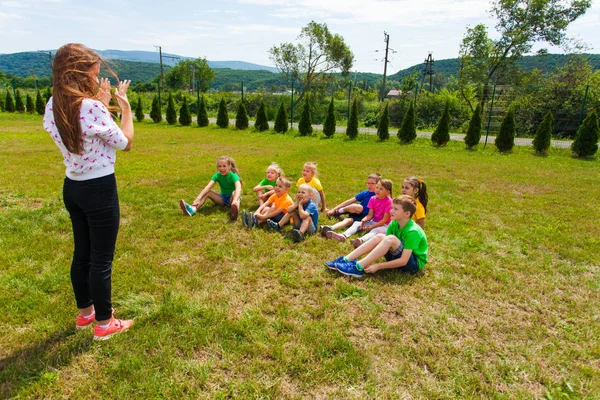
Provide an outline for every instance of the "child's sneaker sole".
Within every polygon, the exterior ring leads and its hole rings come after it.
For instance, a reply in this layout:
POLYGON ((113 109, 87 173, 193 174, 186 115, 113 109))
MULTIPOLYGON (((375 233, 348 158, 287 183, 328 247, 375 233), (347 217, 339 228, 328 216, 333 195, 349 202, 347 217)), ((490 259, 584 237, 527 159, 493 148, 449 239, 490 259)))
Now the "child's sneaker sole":
POLYGON ((233 221, 237 220, 238 214, 239 213, 239 209, 237 205, 236 204, 232 204, 230 208, 231 216, 231 220, 233 221))
POLYGON ((192 214, 187 210, 185 201, 182 198, 179 203, 181 209, 183 213, 183 215, 188 216, 192 216, 192 214))
POLYGON ((102 328, 97 325, 94 328, 94 340, 99 341, 107 340, 116 334, 120 333, 125 332, 134 324, 134 320, 120 320, 111 318, 108 328, 102 328))

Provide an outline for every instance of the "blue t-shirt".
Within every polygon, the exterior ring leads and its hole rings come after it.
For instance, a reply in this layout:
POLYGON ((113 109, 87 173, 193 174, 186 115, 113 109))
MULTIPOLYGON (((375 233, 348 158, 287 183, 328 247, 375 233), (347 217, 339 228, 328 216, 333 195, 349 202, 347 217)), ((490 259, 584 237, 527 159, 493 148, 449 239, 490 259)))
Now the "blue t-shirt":
POLYGON ((367 215, 369 210, 368 208, 368 204, 371 197, 375 195, 375 193, 368 190, 364 190, 355 196, 355 199, 360 203, 363 208, 363 210, 361 214, 359 214, 363 217, 367 215))
POLYGON ((314 202, 312 200, 308 200, 303 206, 304 210, 305 211, 311 215, 311 218, 313 223, 316 229, 318 226, 318 220, 319 214, 318 209, 314 202))

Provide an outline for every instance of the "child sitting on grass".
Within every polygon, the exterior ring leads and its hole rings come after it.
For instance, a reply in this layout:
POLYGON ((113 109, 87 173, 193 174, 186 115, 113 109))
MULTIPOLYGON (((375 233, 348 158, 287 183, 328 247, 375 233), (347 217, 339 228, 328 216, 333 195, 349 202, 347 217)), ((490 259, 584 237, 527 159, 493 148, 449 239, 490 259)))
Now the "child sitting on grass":
POLYGON ((369 210, 367 206, 371 197, 375 195, 375 191, 376 185, 382 177, 378 173, 368 175, 366 183, 367 185, 367 190, 362 191, 355 196, 344 201, 336 206, 332 209, 327 209, 327 216, 340 216, 344 214, 348 214, 348 217, 332 225, 322 225, 320 228, 322 236, 326 236, 327 232, 351 226, 355 222, 359 221, 368 214, 369 210))
POLYGON ((292 239, 296 242, 304 241, 304 235, 315 233, 319 215, 318 210, 315 204, 311 199, 313 192, 312 187, 306 183, 299 186, 296 197, 296 203, 287 208, 287 212, 278 223, 271 219, 267 220, 268 226, 278 231, 293 219, 294 228, 292 231, 292 239))
POLYGON ((267 168, 266 171, 266 176, 258 185, 253 188, 253 192, 257 193, 259 204, 261 207, 274 193, 274 187, 276 183, 277 178, 284 175, 282 170, 277 163, 272 162, 267 168))
POLYGON ((428 252, 428 244, 426 236, 422 228, 411 219, 416 210, 415 198, 405 195, 401 195, 393 200, 393 207, 391 213, 391 222, 387 230, 387 235, 380 234, 365 243, 346 256, 341 256, 330 262, 325 263, 327 267, 346 275, 362 279, 365 273, 374 273, 383 269, 398 269, 405 272, 415 273, 421 270, 427 262, 428 252), (385 257, 386 262, 375 263, 380 257, 385 257), (357 259, 361 256, 366 256, 360 260, 357 259))
POLYGON ((243 209, 242 220, 245 227, 252 228, 267 221, 267 219, 271 219, 272 221, 279 222, 287 212, 287 208, 293 205, 293 201, 289 195, 289 190, 292 183, 285 177, 278 177, 276 181, 273 195, 253 213, 249 213, 243 209))
POLYGON ((306 162, 303 167, 302 172, 302 177, 297 180, 296 187, 300 187, 302 184, 307 184, 315 189, 311 193, 311 198, 313 198, 315 203, 318 209, 320 206, 320 211, 323 212, 326 210, 325 197, 324 191, 320 181, 317 177, 317 164, 314 162, 306 162))

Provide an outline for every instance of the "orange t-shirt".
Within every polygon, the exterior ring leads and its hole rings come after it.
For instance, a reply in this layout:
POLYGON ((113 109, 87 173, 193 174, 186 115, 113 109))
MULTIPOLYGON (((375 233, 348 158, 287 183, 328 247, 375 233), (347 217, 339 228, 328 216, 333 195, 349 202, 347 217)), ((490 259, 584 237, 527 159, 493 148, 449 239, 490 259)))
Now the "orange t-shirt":
POLYGON ((273 194, 267 201, 267 203, 272 203, 275 210, 276 209, 283 209, 284 213, 287 213, 287 208, 293 205, 293 201, 291 197, 286 192, 286 194, 279 196, 276 195, 278 194, 273 194))

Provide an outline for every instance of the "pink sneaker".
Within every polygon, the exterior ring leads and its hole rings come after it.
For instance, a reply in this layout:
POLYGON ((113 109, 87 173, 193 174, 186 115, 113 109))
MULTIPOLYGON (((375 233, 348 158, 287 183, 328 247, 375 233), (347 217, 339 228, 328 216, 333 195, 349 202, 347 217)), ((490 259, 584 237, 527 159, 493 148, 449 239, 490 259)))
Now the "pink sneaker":
POLYGON ((111 317, 109 324, 106 328, 101 328, 98 324, 94 328, 94 340, 106 340, 110 338, 115 334, 127 331, 133 324, 135 320, 121 320, 111 317))
POLYGON ((352 240, 351 239, 351 243, 355 249, 361 246, 362 244, 362 243, 361 239, 357 238, 352 240))
POLYGON ((231 220, 233 221, 237 220, 239 209, 237 205, 236 204, 232 204, 230 208, 231 216, 231 220))
POLYGON ((76 329, 79 330, 85 329, 92 324, 95 320, 95 312, 88 317, 87 318, 83 316, 79 315, 77 318, 76 325, 76 329))
POLYGON ((340 242, 345 242, 346 238, 343 234, 339 234, 333 231, 330 231, 326 233, 326 237, 330 239, 334 239, 340 242))

